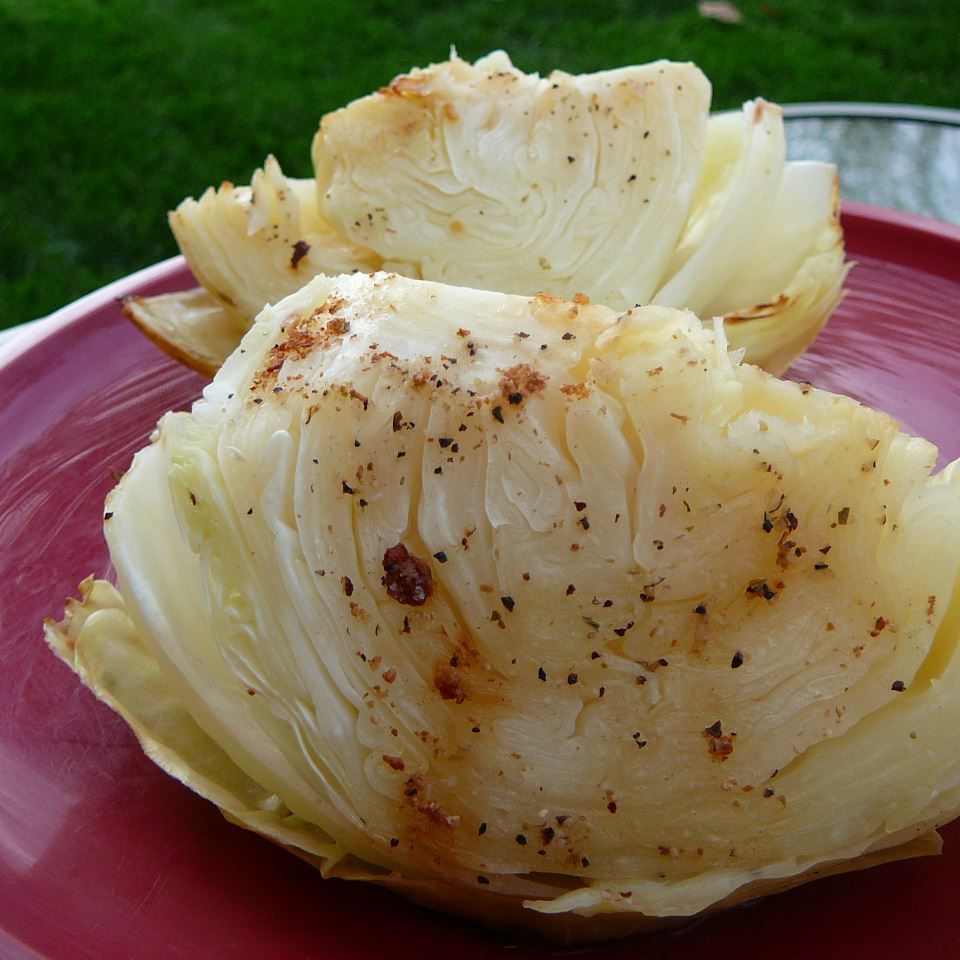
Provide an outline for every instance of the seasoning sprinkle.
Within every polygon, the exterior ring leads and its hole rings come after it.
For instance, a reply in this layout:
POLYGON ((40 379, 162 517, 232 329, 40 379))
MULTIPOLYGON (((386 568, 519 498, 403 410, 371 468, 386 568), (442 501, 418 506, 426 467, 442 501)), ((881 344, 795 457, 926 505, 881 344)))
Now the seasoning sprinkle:
POLYGON ((381 580, 390 597, 400 603, 417 606, 423 605, 433 592, 432 574, 427 563, 409 553, 405 545, 399 543, 385 551, 382 563, 385 575, 381 580))

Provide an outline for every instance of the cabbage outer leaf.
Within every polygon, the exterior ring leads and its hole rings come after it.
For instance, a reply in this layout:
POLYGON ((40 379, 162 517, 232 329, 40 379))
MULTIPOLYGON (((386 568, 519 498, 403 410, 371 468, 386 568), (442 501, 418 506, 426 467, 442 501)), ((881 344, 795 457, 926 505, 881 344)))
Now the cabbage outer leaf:
POLYGON ((225 313, 246 329, 265 304, 276 301, 300 288, 309 278, 317 274, 377 270, 384 260, 372 251, 350 242, 331 228, 316 211, 313 181, 286 178, 277 160, 271 155, 255 173, 250 186, 236 186, 226 181, 217 189, 210 188, 198 199, 186 198, 169 216, 170 227, 198 282, 218 301, 225 313))

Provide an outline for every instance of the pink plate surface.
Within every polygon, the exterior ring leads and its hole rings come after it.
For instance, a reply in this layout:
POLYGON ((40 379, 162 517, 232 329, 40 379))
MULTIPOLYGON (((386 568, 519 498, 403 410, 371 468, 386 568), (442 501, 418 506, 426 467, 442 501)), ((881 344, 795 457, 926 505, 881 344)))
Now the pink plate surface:
MULTIPOLYGON (((69 307, 0 355, 0 955, 5 960, 100 960, 176 958, 214 960, 406 957, 545 958, 556 954, 550 948, 503 938, 425 911, 379 889, 326 880, 297 859, 222 820, 215 809, 152 766, 122 722, 88 693, 40 639, 43 616, 61 616, 62 602, 85 574, 109 574, 100 521, 103 498, 163 411, 191 403, 203 381, 170 361, 122 319, 115 296, 181 289, 192 281, 178 258, 122 281, 69 307)), ((843 208, 849 255, 855 260, 847 298, 814 348, 791 370, 791 376, 852 395, 899 417, 905 429, 937 442, 944 463, 960 455, 960 229, 850 203, 843 208)), ((960 956, 960 821, 945 830, 945 855, 821 881, 670 934, 567 953, 608 958, 652 956, 669 960, 718 956, 796 958, 960 956)))

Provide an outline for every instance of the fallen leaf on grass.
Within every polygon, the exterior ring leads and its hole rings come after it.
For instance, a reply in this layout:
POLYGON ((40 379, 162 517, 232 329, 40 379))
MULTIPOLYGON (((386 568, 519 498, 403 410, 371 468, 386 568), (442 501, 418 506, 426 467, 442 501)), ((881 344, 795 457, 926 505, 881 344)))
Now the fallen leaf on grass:
POLYGON ((724 0, 702 0, 698 4, 698 12, 703 17, 716 20, 723 23, 732 24, 740 24, 743 18, 738 8, 733 4, 724 0))

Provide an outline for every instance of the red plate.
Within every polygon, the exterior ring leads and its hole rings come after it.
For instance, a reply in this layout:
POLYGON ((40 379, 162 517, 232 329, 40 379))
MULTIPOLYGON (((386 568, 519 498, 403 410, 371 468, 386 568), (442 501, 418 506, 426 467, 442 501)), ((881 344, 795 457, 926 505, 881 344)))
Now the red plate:
MULTIPOLYGON (((100 521, 102 499, 164 410, 189 404, 203 382, 169 360, 120 317, 116 296, 182 289, 192 281, 179 257, 128 278, 74 304, 0 355, 0 605, 0 956, 13 960, 110 960, 114 958, 208 960, 407 957, 548 957, 549 948, 503 940, 471 926, 427 912, 372 886, 322 880, 312 869, 267 842, 223 821, 216 810, 155 768, 120 719, 93 699, 41 640, 41 619, 61 614, 62 602, 86 573, 109 574, 100 521)), ((812 351, 794 366, 791 375, 856 397, 900 417, 905 428, 939 443, 944 463, 960 454, 960 229, 851 203, 843 207, 849 254, 856 262, 846 300, 812 351)), ((960 883, 960 821, 945 830, 946 854, 821 881, 707 921, 675 934, 577 952, 577 956, 687 958, 714 956, 805 958, 943 956, 958 949, 960 926, 955 891, 960 883)))

